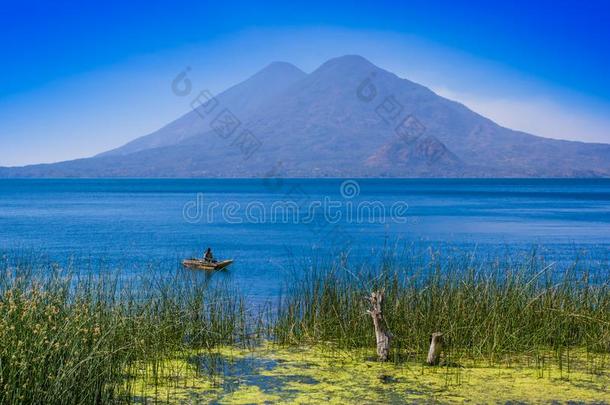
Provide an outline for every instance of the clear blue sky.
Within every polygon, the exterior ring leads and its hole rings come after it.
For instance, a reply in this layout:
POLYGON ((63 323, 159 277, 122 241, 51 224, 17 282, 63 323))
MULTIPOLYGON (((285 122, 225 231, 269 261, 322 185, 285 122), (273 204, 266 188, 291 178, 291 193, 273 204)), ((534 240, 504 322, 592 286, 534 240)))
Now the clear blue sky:
POLYGON ((276 55, 310 71, 326 57, 356 52, 403 76, 410 75, 444 95, 453 97, 505 124, 553 136, 552 118, 576 123, 573 129, 564 124, 556 137, 610 142, 610 126, 607 115, 610 103, 610 1, 492 1, 318 2, 159 2, 37 2, 27 1, 3 1, 0 16, 0 166, 83 157, 139 136, 185 109, 177 101, 160 95, 179 67, 194 63, 209 87, 218 91, 260 69, 276 55), (534 104, 546 118, 537 124, 519 115, 519 109, 530 110, 534 104), (512 118, 504 111, 515 108, 512 118), (317 49, 306 48, 309 40, 317 49))

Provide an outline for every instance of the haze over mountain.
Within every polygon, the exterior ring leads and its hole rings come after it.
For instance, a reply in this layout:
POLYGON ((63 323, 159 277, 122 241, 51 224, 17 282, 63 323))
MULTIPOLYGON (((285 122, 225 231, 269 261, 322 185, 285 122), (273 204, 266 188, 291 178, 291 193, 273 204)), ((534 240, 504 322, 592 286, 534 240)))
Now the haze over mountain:
POLYGON ((610 145, 548 139, 504 128, 460 104, 439 96, 427 88, 379 68, 362 57, 350 55, 331 59, 308 75, 289 63, 274 62, 248 79, 211 99, 193 92, 193 110, 158 130, 118 148, 90 158, 50 164, 0 169, 0 177, 261 177, 266 176, 313 177, 610 177, 610 145))

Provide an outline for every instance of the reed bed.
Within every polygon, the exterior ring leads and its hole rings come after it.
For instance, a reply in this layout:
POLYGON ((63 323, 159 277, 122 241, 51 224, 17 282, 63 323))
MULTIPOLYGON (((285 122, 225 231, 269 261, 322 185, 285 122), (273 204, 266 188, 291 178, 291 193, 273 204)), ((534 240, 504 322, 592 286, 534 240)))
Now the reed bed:
POLYGON ((0 404, 70 403, 139 403, 146 394, 133 376, 146 373, 149 382, 168 374, 162 369, 179 357, 181 365, 188 364, 189 356, 218 348, 253 346, 263 338, 282 346, 308 345, 333 350, 368 348, 374 354, 375 338, 365 298, 373 291, 385 291, 384 316, 392 336, 392 359, 397 362, 425 359, 430 332, 443 331, 449 343, 444 359, 460 362, 468 358, 495 364, 522 356, 539 363, 550 352, 570 367, 569 353, 578 352, 578 359, 594 354, 597 367, 608 365, 598 357, 610 354, 610 272, 604 263, 591 270, 585 263, 559 268, 535 255, 520 260, 510 259, 480 260, 469 256, 448 258, 433 252, 429 256, 396 260, 395 255, 387 254, 359 266, 345 256, 324 264, 297 266, 295 280, 288 280, 288 289, 279 302, 255 311, 234 288, 198 273, 172 269, 150 269, 143 278, 129 279, 116 272, 66 269, 37 259, 0 259, 0 404))
POLYGON ((449 355, 481 360, 493 364, 523 355, 534 359, 542 354, 555 353, 560 362, 570 350, 610 354, 610 272, 606 263, 598 263, 593 270, 584 262, 561 266, 546 262, 535 253, 520 258, 492 259, 478 259, 471 255, 445 257, 433 252, 424 259, 411 257, 406 260, 396 260, 392 254, 385 255, 380 264, 355 266, 346 259, 309 268, 304 277, 294 279, 279 307, 273 330, 274 337, 279 344, 326 344, 330 347, 345 348, 375 347, 375 336, 371 319, 367 312, 367 298, 372 291, 385 291, 384 316, 392 337, 394 359, 398 361, 406 356, 423 361, 429 345, 430 333, 438 331, 445 333, 449 355))
POLYGON ((152 276, 146 279, 124 283, 118 275, 92 276, 50 265, 36 265, 30 260, 11 263, 6 258, 0 265, 0 404, 52 403, 91 403, 130 402, 138 395, 129 384, 130 374, 138 364, 147 364, 153 372, 162 372, 154 366, 181 351, 236 344, 244 340, 242 335, 246 333, 244 306, 238 295, 227 287, 217 286, 210 288, 208 281, 187 276, 165 277, 152 276))

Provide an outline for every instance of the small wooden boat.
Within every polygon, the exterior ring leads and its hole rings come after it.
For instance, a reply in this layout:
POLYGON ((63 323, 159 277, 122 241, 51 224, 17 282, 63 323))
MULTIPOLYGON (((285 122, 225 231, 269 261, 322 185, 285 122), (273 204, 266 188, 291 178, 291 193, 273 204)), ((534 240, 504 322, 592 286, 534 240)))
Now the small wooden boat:
POLYGON ((201 259, 195 258, 190 259, 182 260, 182 266, 193 269, 206 270, 212 271, 213 270, 220 270, 228 266, 233 263, 232 259, 220 261, 209 261, 201 259))

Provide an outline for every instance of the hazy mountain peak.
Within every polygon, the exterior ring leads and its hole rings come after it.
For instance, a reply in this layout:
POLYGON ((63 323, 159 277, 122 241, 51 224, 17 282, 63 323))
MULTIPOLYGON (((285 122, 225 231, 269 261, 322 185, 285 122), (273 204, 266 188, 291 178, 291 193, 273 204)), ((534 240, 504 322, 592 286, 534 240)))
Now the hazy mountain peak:
POLYGON ((339 57, 333 58, 325 62, 317 69, 313 72, 314 74, 328 72, 343 74, 351 72, 352 74, 356 72, 361 73, 367 71, 381 70, 378 67, 363 57, 358 55, 345 55, 339 57))
POLYGON ((305 73, 303 71, 293 64, 285 61, 274 61, 270 63, 262 70, 268 69, 290 71, 296 71, 301 73, 301 74, 305 73))
MULTIPOLYGON (((285 62, 273 62, 268 65, 247 79, 216 95, 216 99, 223 108, 227 108, 241 120, 250 115, 271 98, 282 92, 294 83, 306 76, 304 72, 292 64, 285 62)), ((191 111, 173 122, 150 134, 136 139, 116 149, 103 153, 97 156, 124 155, 150 149, 174 145, 206 132, 210 130, 209 123, 204 122, 196 111, 191 111)))
POLYGON ((400 176, 417 177, 571 177, 610 176, 610 145, 551 140, 502 128, 458 103, 442 98, 425 87, 401 78, 358 55, 347 55, 330 59, 309 75, 287 62, 273 62, 242 82, 215 96, 215 111, 203 115, 199 110, 191 111, 152 134, 139 138, 120 148, 97 157, 61 163, 0 170, 0 176, 61 177, 255 177, 266 176, 280 164, 282 175, 296 177, 353 177, 400 176))
POLYGON ((282 61, 274 61, 269 64, 252 76, 251 78, 267 76, 271 78, 276 75, 289 76, 300 78, 307 74, 296 66, 290 63, 282 61))
POLYGON ((358 65, 375 66, 374 64, 364 57, 359 55, 353 54, 349 54, 330 59, 321 66, 328 65, 358 65))

